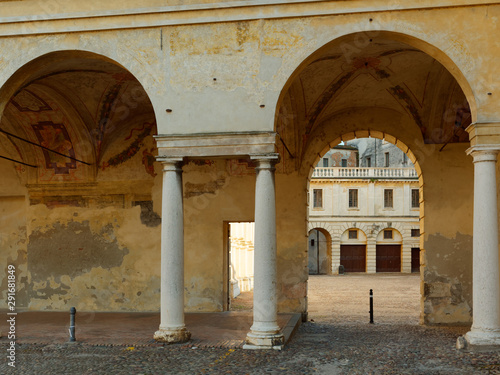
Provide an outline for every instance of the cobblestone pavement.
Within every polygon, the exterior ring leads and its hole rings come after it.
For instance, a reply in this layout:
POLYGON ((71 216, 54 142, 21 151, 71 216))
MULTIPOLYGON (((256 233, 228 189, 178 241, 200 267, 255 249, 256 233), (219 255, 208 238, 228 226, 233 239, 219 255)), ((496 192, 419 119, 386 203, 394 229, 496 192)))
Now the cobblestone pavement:
MULTIPOLYGON (((214 374, 500 374, 500 352, 469 353, 455 350, 456 337, 467 331, 467 327, 426 327, 418 325, 419 277, 394 275, 355 276, 323 276, 311 277, 309 295, 310 320, 302 325, 283 351, 251 351, 239 349, 197 348, 190 344, 165 346, 158 345, 133 347, 74 344, 56 344, 46 345, 24 344, 17 347, 16 370, 8 367, 5 358, 0 364, 0 374, 214 374), (367 316, 367 286, 375 290, 375 324, 368 324, 367 316)), ((7 353, 3 341, 2 353, 7 353)))

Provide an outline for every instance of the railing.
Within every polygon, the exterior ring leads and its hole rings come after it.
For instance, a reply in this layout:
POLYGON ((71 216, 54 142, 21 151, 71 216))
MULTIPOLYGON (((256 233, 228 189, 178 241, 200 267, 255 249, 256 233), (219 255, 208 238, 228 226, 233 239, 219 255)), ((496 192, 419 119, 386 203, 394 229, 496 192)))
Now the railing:
POLYGON ((418 178, 415 168, 362 168, 340 167, 318 167, 314 169, 312 177, 315 178, 388 178, 418 178))

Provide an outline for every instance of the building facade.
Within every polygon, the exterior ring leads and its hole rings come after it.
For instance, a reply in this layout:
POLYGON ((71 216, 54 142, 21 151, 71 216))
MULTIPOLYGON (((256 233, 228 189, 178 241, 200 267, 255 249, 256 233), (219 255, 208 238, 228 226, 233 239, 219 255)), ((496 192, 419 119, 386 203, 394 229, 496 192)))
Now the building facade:
MULTIPOLYGON (((500 3, 488 0, 388 1, 293 1, 145 0, 140 2, 117 0, 103 2, 17 0, 0 2, 0 171, 0 251, 4 264, 16 267, 17 309, 62 311, 73 305, 80 311, 159 311, 162 319, 155 338, 171 342, 189 339, 189 329, 184 322, 184 311, 223 311, 227 293, 227 232, 223 227, 229 222, 255 222, 254 321, 247 338, 249 347, 268 348, 281 345, 282 340, 277 323, 277 311, 307 314, 307 195, 309 180, 321 156, 336 145, 357 138, 377 138, 401 147, 416 168, 420 188, 421 268, 421 319, 423 324, 472 324, 465 341, 470 345, 500 345, 500 288, 496 162, 500 144, 500 47, 497 37, 500 3)), ((0 284, 7 285, 8 268, 0 269, 0 284)), ((6 288, 2 289, 1 307, 6 307, 6 288)))
POLYGON ((309 188, 309 273, 315 274, 320 273, 335 274, 346 272, 400 272, 407 273, 420 271, 420 231, 419 220, 420 204, 418 176, 411 162, 406 162, 401 150, 392 144, 373 139, 361 139, 348 142, 346 147, 353 147, 348 154, 345 148, 335 148, 325 154, 313 173, 309 188), (344 160, 345 167, 322 167, 328 163, 324 159, 344 160), (372 165, 359 168, 359 164, 372 165))

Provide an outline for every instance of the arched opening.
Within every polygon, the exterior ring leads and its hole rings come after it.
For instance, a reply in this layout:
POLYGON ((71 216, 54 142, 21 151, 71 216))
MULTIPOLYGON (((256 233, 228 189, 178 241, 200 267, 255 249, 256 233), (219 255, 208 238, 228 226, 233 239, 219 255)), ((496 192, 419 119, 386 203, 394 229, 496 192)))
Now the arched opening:
POLYGON ((309 231, 308 241, 308 266, 310 275, 327 274, 331 274, 332 251, 331 246, 331 236, 329 232, 322 228, 315 228, 309 231))
POLYGON ((2 180, 0 202, 3 212, 16 219, 16 225, 23 230, 5 239, 1 250, 6 259, 12 260, 22 272, 20 289, 25 290, 19 301, 20 308, 39 310, 60 310, 74 305, 78 310, 109 311, 156 310, 158 305, 159 273, 160 204, 161 188, 155 161, 156 147, 153 137, 156 133, 155 113, 146 91, 138 81, 127 69, 106 57, 83 51, 61 51, 43 55, 20 68, 0 90, 0 95, 5 100, 0 122, 0 168, 9 171, 8 180, 2 180), (144 251, 151 254, 147 261, 141 257, 144 251))
POLYGON ((407 263, 411 255, 405 252, 403 255, 402 241, 403 239, 401 234, 393 228, 385 228, 379 232, 376 239, 376 272, 401 272, 404 260, 407 263))
POLYGON ((364 232, 356 228, 350 228, 342 234, 340 241, 340 255, 338 259, 335 259, 339 265, 339 273, 360 272, 366 272, 367 258, 367 237, 364 232))
MULTIPOLYGON (((469 87, 448 59, 424 43, 398 34, 379 32, 367 38, 362 48, 357 45, 361 34, 348 35, 327 44, 308 57, 292 75, 281 94, 276 111, 276 130, 279 135, 279 146, 285 173, 297 172, 307 179, 306 185, 309 192, 309 221, 314 203, 310 187, 315 169, 322 163, 325 154, 337 145, 361 138, 376 138, 398 147, 410 162, 414 164, 413 185, 406 187, 405 197, 411 205, 412 190, 418 191, 418 207, 409 207, 416 215, 417 224, 413 223, 401 232, 403 238, 411 237, 412 229, 418 229, 419 247, 412 238, 411 246, 419 250, 421 284, 432 285, 438 282, 435 276, 441 272, 453 288, 460 288, 462 294, 458 306, 452 298, 447 299, 425 292, 431 289, 421 288, 421 322, 450 322, 450 315, 443 306, 451 307, 457 311, 454 322, 465 322, 470 319, 471 291, 468 279, 471 271, 464 272, 462 265, 455 269, 443 260, 441 252, 456 252, 451 238, 446 248, 438 247, 432 236, 439 236, 444 217, 456 212, 448 193, 453 190, 452 184, 444 191, 439 179, 453 174, 453 167, 460 165, 461 171, 449 180, 459 179, 463 189, 457 190, 465 210, 471 210, 471 200, 465 189, 472 170, 464 152, 468 145, 468 134, 465 130, 474 118, 474 105, 469 87), (449 203, 447 215, 442 209, 445 201, 449 203)), ((367 256, 366 269, 376 273, 376 236, 381 228, 369 227, 362 229, 367 235, 367 253, 373 252, 373 259, 367 256)), ((352 224, 359 220, 346 217, 344 229, 332 235, 332 254, 340 247, 340 237, 350 228, 361 227, 352 224)), ((412 272, 411 249, 402 244, 404 259, 400 256, 399 272, 412 272)), ((469 242, 465 239, 458 247, 464 256, 470 256, 469 242)), ((370 160, 365 158, 356 167, 367 168, 370 160)), ((469 220, 462 212, 459 220, 469 220)), ((379 226, 392 228, 391 223, 379 226)), ((345 167, 341 159, 339 168, 345 167)), ((384 176, 372 176, 376 179, 384 176)))

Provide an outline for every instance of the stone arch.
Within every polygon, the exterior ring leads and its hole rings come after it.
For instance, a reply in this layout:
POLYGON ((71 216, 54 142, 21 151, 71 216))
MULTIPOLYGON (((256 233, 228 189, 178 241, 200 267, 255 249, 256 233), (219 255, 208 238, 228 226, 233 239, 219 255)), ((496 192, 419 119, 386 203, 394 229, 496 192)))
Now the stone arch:
POLYGON ((408 29, 399 29, 398 25, 391 30, 386 27, 377 29, 375 24, 371 24, 369 29, 359 25, 355 25, 359 31, 353 33, 351 28, 336 30, 325 29, 322 33, 317 34, 316 44, 311 44, 308 50, 290 51, 290 56, 285 56, 285 60, 289 61, 284 70, 279 76, 280 80, 275 85, 283 88, 276 98, 275 125, 278 117, 278 110, 281 105, 286 90, 290 87, 291 83, 305 67, 327 48, 333 44, 352 46, 359 49, 359 43, 363 44, 374 38, 386 38, 403 43, 418 49, 433 58, 445 67, 454 77, 462 89, 471 108, 472 122, 477 121, 477 106, 475 97, 470 82, 473 81, 465 76, 465 67, 473 63, 469 60, 464 61, 461 68, 457 63, 459 56, 462 60, 464 55, 456 56, 449 55, 443 51, 453 51, 453 40, 426 40, 426 36, 421 33, 412 35, 408 29))
POLYGON ((308 248, 309 258, 309 263, 311 263, 311 258, 315 258, 319 266, 318 269, 318 274, 324 273, 331 274, 332 266, 332 236, 330 230, 326 229, 330 226, 323 222, 316 223, 309 223, 308 236, 311 241, 311 236, 315 230, 323 234, 326 241, 326 247, 324 251, 323 257, 321 257, 320 245, 319 243, 313 246, 309 240, 308 248), (312 254, 309 252, 313 250, 316 251, 316 254, 312 254))
POLYGON ((150 99, 156 114, 160 99, 155 94, 165 91, 163 87, 159 85, 158 75, 161 73, 151 70, 152 64, 142 64, 138 61, 135 52, 129 48, 112 46, 102 42, 102 40, 98 43, 89 43, 84 46, 80 45, 76 45, 68 38, 58 41, 56 49, 53 44, 48 44, 40 43, 36 49, 32 49, 24 50, 15 57, 9 59, 9 64, 3 68, 0 74, 0 113, 3 113, 4 107, 10 98, 29 76, 34 67, 41 63, 49 64, 55 60, 60 60, 65 59, 71 54, 78 54, 90 56, 112 63, 119 66, 134 76, 141 85, 150 99))

